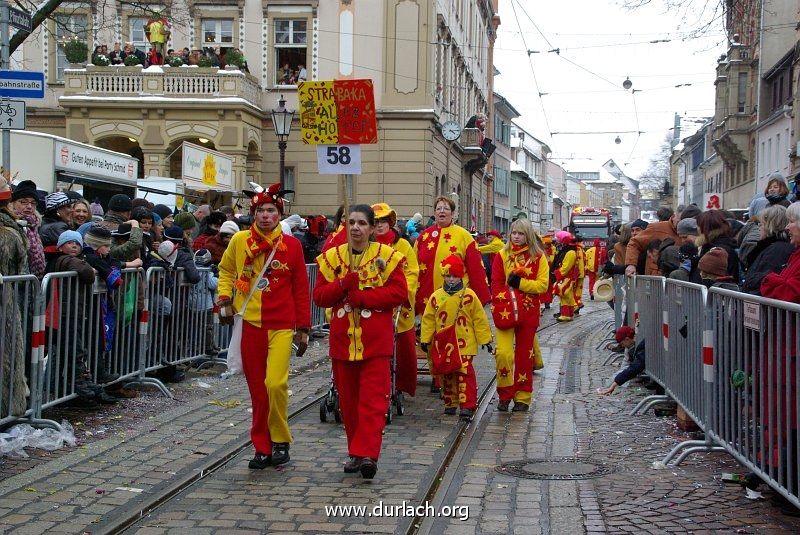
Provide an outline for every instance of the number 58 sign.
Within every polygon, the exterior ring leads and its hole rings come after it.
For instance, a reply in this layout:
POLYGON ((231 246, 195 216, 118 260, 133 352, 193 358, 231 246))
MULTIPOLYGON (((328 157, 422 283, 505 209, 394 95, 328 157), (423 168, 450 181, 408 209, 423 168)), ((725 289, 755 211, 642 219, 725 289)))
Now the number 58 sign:
POLYGON ((317 153, 319 172, 321 174, 361 174, 361 149, 359 144, 352 145, 317 145, 317 153))

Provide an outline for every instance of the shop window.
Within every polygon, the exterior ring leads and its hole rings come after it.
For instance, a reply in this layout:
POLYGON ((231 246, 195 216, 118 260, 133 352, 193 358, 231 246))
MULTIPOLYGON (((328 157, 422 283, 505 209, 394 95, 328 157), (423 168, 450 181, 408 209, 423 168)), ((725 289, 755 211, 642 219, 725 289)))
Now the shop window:
POLYGON ((69 39, 87 40, 88 16, 80 14, 58 14, 54 16, 55 28, 56 56, 56 63, 55 78, 57 82, 62 82, 64 78, 64 71, 69 65, 65 53, 64 45, 69 39))
POLYGON ((276 19, 274 27, 275 67, 275 85, 294 85, 307 79, 307 72, 306 67, 307 59, 307 20, 289 19, 276 19))

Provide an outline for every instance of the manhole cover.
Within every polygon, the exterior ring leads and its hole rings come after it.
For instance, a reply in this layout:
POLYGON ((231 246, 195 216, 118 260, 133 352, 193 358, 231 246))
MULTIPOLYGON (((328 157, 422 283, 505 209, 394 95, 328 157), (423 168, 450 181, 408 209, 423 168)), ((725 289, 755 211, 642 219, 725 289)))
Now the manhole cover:
POLYGON ((580 459, 572 458, 557 458, 555 459, 527 459, 505 463, 496 467, 497 472, 521 478, 547 480, 569 480, 595 478, 609 473, 610 469, 603 465, 593 464, 580 459))

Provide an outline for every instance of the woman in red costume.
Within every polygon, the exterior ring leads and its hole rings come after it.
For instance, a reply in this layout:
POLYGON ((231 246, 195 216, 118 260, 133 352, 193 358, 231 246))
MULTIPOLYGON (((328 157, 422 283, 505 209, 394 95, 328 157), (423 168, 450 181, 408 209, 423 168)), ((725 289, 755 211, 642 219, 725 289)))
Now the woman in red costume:
POLYGON ((329 249, 318 257, 319 274, 313 296, 318 306, 332 308, 329 343, 335 385, 339 394, 341 412, 347 438, 350 459, 344 466, 345 473, 360 473, 364 479, 372 479, 376 473, 390 391, 390 359, 393 351, 394 309, 408 301, 408 290, 403 269, 405 257, 391 247, 370 240, 375 228, 375 214, 369 205, 355 205, 348 212, 348 243, 329 249))
POLYGON ((539 325, 540 311, 540 296, 546 292, 549 284, 549 264, 535 232, 527 219, 520 218, 512 223, 510 238, 507 244, 495 257, 492 272, 492 312, 495 319, 497 345, 496 356, 498 403, 498 411, 508 411, 510 402, 514 401, 513 412, 527 411, 531 403, 534 365, 534 339, 539 325))

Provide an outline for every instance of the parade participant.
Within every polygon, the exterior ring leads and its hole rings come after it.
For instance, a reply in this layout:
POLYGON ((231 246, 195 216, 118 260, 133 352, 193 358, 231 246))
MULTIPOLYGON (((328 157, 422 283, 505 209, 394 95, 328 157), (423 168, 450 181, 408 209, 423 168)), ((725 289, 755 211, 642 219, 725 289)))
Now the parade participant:
POLYGON ((428 345, 434 346, 432 351, 444 351, 451 343, 455 348, 461 365, 456 372, 440 375, 445 406, 445 414, 453 416, 460 405, 460 420, 471 421, 477 405, 477 381, 472 361, 481 344, 491 353, 492 334, 485 312, 475 292, 464 285, 465 267, 461 258, 455 255, 450 255, 441 262, 439 270, 443 279, 443 286, 432 294, 428 300, 422 318, 421 335, 420 339, 423 350, 428 352, 428 345))
MULTIPOLYGON (((547 234, 542 237, 544 248, 544 253, 549 265, 552 266, 555 258, 555 249, 552 242, 554 237, 550 234, 547 234)), ((544 304, 544 309, 550 309, 553 298, 554 281, 552 279, 548 281, 548 287, 546 292, 541 296, 541 300, 544 304)))
POLYGON ((427 301, 434 291, 442 286, 443 277, 438 267, 443 259, 450 255, 455 254, 463 259, 465 266, 464 285, 473 289, 484 306, 490 301, 490 294, 486 277, 481 258, 474 239, 467 230, 453 222, 456 205, 452 200, 446 197, 439 197, 434 201, 435 224, 423 231, 413 247, 419 262, 420 274, 415 306, 416 314, 420 315, 424 312, 427 301))
POLYGON ((576 235, 575 240, 576 260, 577 276, 574 289, 574 299, 575 303, 574 310, 574 314, 579 314, 580 309, 584 308, 582 297, 585 275, 585 252, 580 237, 576 235))
POLYGON ((502 235, 497 230, 491 230, 486 233, 485 236, 488 240, 488 242, 482 245, 478 245, 478 250, 482 257, 487 277, 487 280, 491 281, 491 273, 495 258, 497 254, 505 245, 502 235))
POLYGON ((350 208, 348 216, 348 243, 329 249, 317 257, 319 273, 314 291, 314 301, 318 306, 332 308, 329 345, 334 381, 339 397, 341 414, 345 429, 350 458, 344 466, 344 473, 360 473, 364 479, 372 479, 376 473, 390 392, 390 360, 393 349, 393 309, 408 302, 408 289, 403 271, 404 256, 390 247, 370 240, 375 228, 375 214, 369 205, 356 205, 350 208))
POLYGON ((539 304, 540 296, 546 292, 549 284, 549 266, 543 250, 528 219, 518 219, 512 223, 510 239, 502 250, 496 255, 492 272, 492 312, 495 322, 497 342, 496 361, 497 390, 499 399, 497 410, 508 411, 510 402, 514 400, 513 412, 526 412, 530 405, 533 386, 534 354, 534 340, 540 319, 539 304))
POLYGON ((322 247, 322 252, 324 252, 331 248, 337 247, 347 242, 348 237, 343 220, 344 216, 344 205, 340 205, 334 217, 334 229, 327 237, 322 247))
POLYGON ((375 238, 377 242, 391 247, 406 258, 403 269, 408 289, 408 301, 403 304, 399 312, 400 316, 397 321, 395 350, 396 362, 396 373, 395 382, 397 390, 415 396, 417 377, 417 366, 414 305, 419 271, 418 263, 412 247, 408 241, 402 238, 394 229, 396 222, 396 212, 386 203, 379 203, 372 206, 376 218, 375 233, 375 238))
POLYGON ((248 384, 253 407, 251 438, 256 452, 249 464, 250 469, 262 469, 271 464, 276 467, 289 461, 289 445, 292 439, 288 424, 288 371, 293 339, 298 348, 297 355, 302 356, 307 348, 310 323, 309 283, 301 245, 297 239, 283 234, 279 222, 284 210, 283 195, 287 193, 279 184, 274 184, 262 192, 244 191, 250 198, 250 212, 255 219, 251 229, 233 235, 219 265, 218 302, 221 323, 233 324, 234 309, 242 314, 241 348, 243 371, 248 384), (242 310, 242 305, 248 297, 246 308, 242 310))
POLYGON ((552 272, 555 279, 555 294, 559 296, 560 304, 560 311, 554 315, 559 322, 572 321, 575 307, 574 296, 574 289, 578 274, 577 263, 577 256, 574 236, 566 231, 559 231, 556 235, 560 248, 554 260, 552 272))
POLYGON ((592 246, 585 251, 585 270, 589 280, 589 288, 590 300, 594 300, 594 285, 597 279, 597 275, 600 270, 601 266, 605 265, 607 258, 607 253, 606 249, 598 237, 594 241, 592 246))

